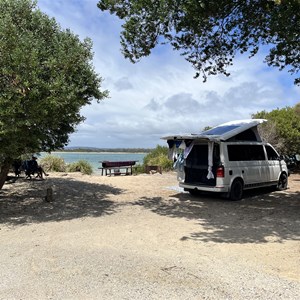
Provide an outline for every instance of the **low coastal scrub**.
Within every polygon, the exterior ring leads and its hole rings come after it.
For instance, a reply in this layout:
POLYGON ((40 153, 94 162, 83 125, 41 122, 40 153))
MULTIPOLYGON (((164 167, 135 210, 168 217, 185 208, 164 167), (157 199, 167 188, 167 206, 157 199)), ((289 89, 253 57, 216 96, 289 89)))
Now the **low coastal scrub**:
POLYGON ((46 172, 80 172, 83 174, 87 174, 89 175, 93 173, 93 171, 92 167, 88 161, 84 160, 80 160, 76 162, 70 164, 66 164, 63 158, 58 157, 53 155, 48 155, 46 156, 40 160, 40 163, 43 167, 46 172))
POLYGON ((168 158, 168 147, 157 145, 157 147, 145 156, 143 161, 144 169, 147 165, 150 166, 161 166, 163 171, 169 171, 172 169, 173 165, 173 161, 168 158))
POLYGON ((46 157, 41 158, 40 163, 43 167, 46 172, 65 172, 66 170, 66 164, 64 160, 64 159, 61 158, 56 156, 50 155, 44 156, 46 157))
POLYGON ((134 166, 133 170, 133 174, 136 175, 140 174, 145 173, 145 166, 143 164, 139 164, 135 166, 134 166))
POLYGON ((82 174, 91 175, 93 172, 92 166, 85 160, 79 160, 79 161, 72 163, 67 166, 67 171, 70 172, 81 172, 82 174))

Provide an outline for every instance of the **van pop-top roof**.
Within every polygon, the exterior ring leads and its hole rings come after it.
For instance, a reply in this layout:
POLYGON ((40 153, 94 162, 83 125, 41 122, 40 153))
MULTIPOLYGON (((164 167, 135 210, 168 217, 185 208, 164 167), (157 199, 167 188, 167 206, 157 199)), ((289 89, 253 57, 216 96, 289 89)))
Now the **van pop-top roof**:
POLYGON ((261 137, 259 135, 257 130, 257 126, 262 123, 268 121, 264 119, 247 119, 245 120, 238 120, 225 123, 212 128, 206 131, 196 134, 182 134, 163 137, 162 139, 167 140, 193 140, 197 139, 201 140, 218 141, 224 141, 228 140, 237 141, 261 141, 261 137))

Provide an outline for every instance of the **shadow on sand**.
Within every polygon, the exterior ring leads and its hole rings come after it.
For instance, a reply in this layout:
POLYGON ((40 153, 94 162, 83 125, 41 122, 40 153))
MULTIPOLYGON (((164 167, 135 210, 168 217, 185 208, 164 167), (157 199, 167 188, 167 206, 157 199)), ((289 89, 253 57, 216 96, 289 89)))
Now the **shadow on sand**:
POLYGON ((48 178, 44 181, 36 180, 26 180, 22 178, 18 179, 14 184, 14 189, 4 188, 0 191, 0 224, 13 225, 24 225, 29 223, 33 223, 53 221, 62 221, 85 217, 96 217, 113 214, 117 208, 117 204, 109 199, 109 195, 114 194, 114 195, 122 193, 122 190, 111 186, 100 184, 89 183, 65 177, 60 178, 48 178), (53 202, 45 202, 46 190, 50 186, 53 190, 53 202))
POLYGON ((190 239, 208 242, 211 241, 221 243, 251 243, 282 242, 285 240, 300 240, 300 197, 299 193, 285 192, 271 192, 267 189, 260 189, 245 193, 243 200, 235 202, 212 195, 206 194, 196 197, 191 196, 189 193, 178 193, 173 195, 168 199, 164 199, 160 197, 150 198, 144 198, 134 203, 134 205, 140 205, 149 210, 160 215, 176 218, 182 218, 195 221, 199 226, 199 230, 192 232, 187 236, 181 238, 182 241, 190 239))

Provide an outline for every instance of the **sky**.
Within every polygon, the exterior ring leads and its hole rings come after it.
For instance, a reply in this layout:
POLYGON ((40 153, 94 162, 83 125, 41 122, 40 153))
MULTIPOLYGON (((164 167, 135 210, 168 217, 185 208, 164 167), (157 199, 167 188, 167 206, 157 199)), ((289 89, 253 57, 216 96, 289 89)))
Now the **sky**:
POLYGON ((70 137, 69 147, 128 148, 154 148, 158 145, 166 145, 165 141, 161 140, 161 136, 183 133, 199 133, 207 126, 215 126, 228 121, 251 118, 251 114, 264 110, 268 111, 289 106, 293 106, 300 101, 300 88, 293 84, 294 78, 286 72, 270 67, 263 63, 265 55, 261 52, 253 58, 248 59, 247 55, 238 57, 234 61, 234 66, 229 69, 231 76, 227 78, 223 75, 209 77, 207 82, 203 83, 202 78, 194 79, 195 72, 191 65, 177 52, 173 51, 170 46, 160 46, 149 55, 134 65, 121 54, 120 36, 122 21, 116 17, 97 8, 97 0, 37 0, 38 7, 50 17, 54 17, 64 30, 68 28, 82 39, 88 37, 92 40, 94 53, 93 64, 96 72, 103 78, 102 89, 108 89, 110 97, 98 103, 95 100, 92 104, 82 108, 81 113, 87 120, 77 126, 76 131, 70 137))

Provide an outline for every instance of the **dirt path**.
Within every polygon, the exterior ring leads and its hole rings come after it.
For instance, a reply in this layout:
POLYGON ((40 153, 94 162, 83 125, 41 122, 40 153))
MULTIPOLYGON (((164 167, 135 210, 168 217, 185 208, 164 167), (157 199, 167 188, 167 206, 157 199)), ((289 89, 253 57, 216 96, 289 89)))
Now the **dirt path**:
POLYGON ((148 175, 109 177, 60 174, 52 173, 45 181, 19 179, 15 184, 6 184, 0 195, 0 299, 300 299, 300 176, 291 175, 288 190, 284 192, 259 191, 250 193, 240 202, 231 202, 217 197, 205 196, 196 199, 178 189, 175 173, 148 175), (45 202, 44 197, 48 187, 53 188, 54 203, 45 202))

